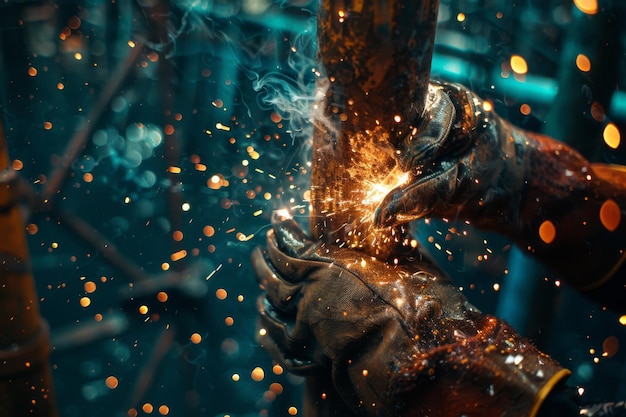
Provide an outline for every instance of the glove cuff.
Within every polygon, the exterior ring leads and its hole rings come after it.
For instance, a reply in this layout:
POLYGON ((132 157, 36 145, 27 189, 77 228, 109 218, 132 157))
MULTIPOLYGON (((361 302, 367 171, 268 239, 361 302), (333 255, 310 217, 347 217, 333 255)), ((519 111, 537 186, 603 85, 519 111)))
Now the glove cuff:
POLYGON ((494 317, 470 313, 469 320, 451 326, 449 322, 439 331, 443 340, 429 350, 414 354, 411 366, 401 370, 392 376, 390 386, 390 396, 407 411, 407 416, 429 415, 441 417, 464 416, 483 416, 532 417, 536 416, 544 400, 553 389, 570 375, 570 371, 561 367, 557 362, 541 352, 528 341, 519 336, 508 324, 494 317), (446 328, 455 330, 446 333, 446 328))

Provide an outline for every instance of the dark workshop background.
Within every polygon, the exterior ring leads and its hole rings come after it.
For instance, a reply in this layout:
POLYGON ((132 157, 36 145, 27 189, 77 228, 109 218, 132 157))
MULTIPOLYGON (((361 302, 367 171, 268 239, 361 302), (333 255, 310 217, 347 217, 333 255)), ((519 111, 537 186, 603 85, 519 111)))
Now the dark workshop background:
MULTIPOLYGON (((0 4, 0 108, 13 169, 17 171, 32 265, 42 312, 52 331, 51 361, 59 412, 62 417, 175 416, 301 416, 300 392, 303 380, 276 367, 256 342, 256 300, 260 292, 248 262, 251 249, 263 243, 272 210, 290 206, 306 226, 311 127, 307 119, 315 77, 314 48, 316 1, 305 0, 126 0, 24 1, 6 0, 0 4)), ((490 101, 500 115, 529 130, 543 132, 571 144, 593 161, 626 163, 626 156, 619 135, 626 125, 626 40, 625 7, 621 1, 565 0, 442 0, 432 74, 436 77, 465 84, 490 101)), ((500 237, 475 231, 466 225, 432 221, 415 225, 415 232, 468 297, 481 310, 503 317, 573 372, 570 385, 578 388, 583 402, 626 400, 626 318, 583 299, 500 237)))

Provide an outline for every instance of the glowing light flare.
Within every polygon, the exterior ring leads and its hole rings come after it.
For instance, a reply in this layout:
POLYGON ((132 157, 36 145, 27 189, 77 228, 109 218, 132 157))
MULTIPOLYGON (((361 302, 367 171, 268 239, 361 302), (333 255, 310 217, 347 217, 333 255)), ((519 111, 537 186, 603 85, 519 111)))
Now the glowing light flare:
POLYGON ((574 5, 582 12, 586 14, 593 15, 597 13, 598 9, 598 7, 597 0, 574 0, 574 5))
POLYGON ((465 21, 466 17, 465 13, 459 12, 456 18, 458 22, 462 22, 465 21))
POLYGON ((362 204, 367 206, 380 203, 385 196, 394 189, 408 181, 409 177, 409 173, 392 170, 388 177, 381 183, 373 183, 369 184, 369 189, 366 193, 365 197, 362 201, 362 204))
POLYGON ((542 222, 539 228, 539 236, 543 242, 547 244, 551 244, 554 240, 556 236, 556 229, 554 224, 550 220, 546 220, 542 222))
POLYGON ((282 221, 288 220, 292 218, 290 211, 287 209, 279 209, 274 212, 275 216, 276 216, 282 221))
POLYGON ((620 208, 616 202, 611 199, 607 199, 602 205, 599 214, 601 223, 607 230, 612 232, 616 230, 621 222, 621 212, 620 208))
POLYGON ((516 74, 523 75, 527 73, 528 71, 528 65, 526 61, 522 56, 518 55, 512 55, 510 59, 510 64, 511 68, 516 74))
POLYGON ((621 140, 621 136, 619 130, 616 125, 612 123, 608 123, 605 127, 603 131, 603 138, 605 142, 610 148, 615 149, 619 147, 621 140))

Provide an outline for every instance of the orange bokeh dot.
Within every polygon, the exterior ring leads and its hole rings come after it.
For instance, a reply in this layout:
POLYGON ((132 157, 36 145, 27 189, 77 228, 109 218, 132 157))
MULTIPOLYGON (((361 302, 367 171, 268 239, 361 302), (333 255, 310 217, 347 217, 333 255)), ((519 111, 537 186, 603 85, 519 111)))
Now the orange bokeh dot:
POLYGON ((216 291, 216 296, 219 300, 223 300, 227 298, 227 291, 224 289, 221 288, 216 291))
POLYGON ((158 410, 161 415, 168 415, 170 410, 168 406, 166 405, 161 405, 158 410))
POLYGON ((186 257, 187 255, 187 251, 183 249, 170 255, 170 259, 174 262, 178 261, 186 257))
POLYGON ((215 230, 212 226, 208 225, 203 228, 203 232, 205 236, 210 237, 214 235, 215 234, 215 230))
POLYGON ((172 233, 173 240, 178 242, 182 241, 184 236, 182 232, 177 230, 172 233))
POLYGON ((13 160, 11 165, 13 170, 18 171, 22 169, 24 165, 22 161, 18 159, 14 159, 16 160, 13 160))
POLYGON ((175 130, 173 125, 169 124, 166 124, 164 127, 164 133, 167 135, 171 135, 173 134, 175 130))
POLYGON ((106 386, 110 389, 114 389, 118 387, 119 383, 118 379, 114 376, 110 376, 106 378, 105 382, 106 386))
POLYGON ((265 376, 265 372, 264 372, 263 368, 259 367, 255 367, 252 371, 251 373, 251 377, 253 380, 258 382, 263 380, 265 376))
POLYGON ((602 205, 599 213, 601 222, 604 227, 608 230, 612 232, 616 230, 621 222, 621 211, 618 205, 614 200, 608 199, 602 205))
POLYGON ((201 343, 202 339, 202 336, 198 333, 194 333, 190 336, 190 340, 193 344, 197 344, 201 343))
POLYGON ((594 120, 598 122, 602 122, 604 120, 606 111, 605 113, 604 107, 599 103, 600 102, 594 101, 591 106, 591 114, 594 120))
POLYGON ((158 301, 162 302, 166 302, 168 299, 168 294, 165 292, 162 291, 158 293, 157 296, 158 301))
POLYGON ((142 406, 142 410, 146 413, 149 414, 153 412, 154 408, 152 404, 148 403, 146 403, 142 406))
POLYGON ((531 113, 531 109, 530 105, 526 104, 522 104, 520 107, 520 113, 524 115, 528 115, 531 113))
POLYGON ((276 394, 281 394, 283 391, 283 386, 279 383, 275 382, 270 385, 269 389, 276 394))
POLYGON ((586 55, 582 54, 578 54, 576 58, 576 65, 579 70, 583 72, 589 72, 591 69, 591 62, 589 58, 586 55))
POLYGON ((518 74, 522 75, 527 73, 528 71, 528 65, 526 61, 522 56, 518 55, 512 55, 510 59, 510 65, 513 71, 518 74))
POLYGON ((613 123, 608 123, 605 127, 603 133, 603 138, 605 142, 610 148, 615 149, 619 147, 621 141, 621 137, 618 127, 613 123))
POLYGON ((91 301, 89 297, 82 297, 80 300, 80 305, 85 308, 89 306, 91 303, 91 301))
POLYGON ((92 293, 96 291, 96 285, 95 283, 91 281, 88 281, 84 283, 84 289, 86 293, 92 293))
POLYGON ((574 5, 581 11, 586 14, 593 15, 597 13, 598 9, 598 7, 597 0, 574 0, 574 5))
POLYGON ((549 244, 553 242, 555 238, 556 234, 556 229, 554 225, 550 220, 546 220, 540 225, 539 230, 539 235, 541 239, 544 243, 549 244))

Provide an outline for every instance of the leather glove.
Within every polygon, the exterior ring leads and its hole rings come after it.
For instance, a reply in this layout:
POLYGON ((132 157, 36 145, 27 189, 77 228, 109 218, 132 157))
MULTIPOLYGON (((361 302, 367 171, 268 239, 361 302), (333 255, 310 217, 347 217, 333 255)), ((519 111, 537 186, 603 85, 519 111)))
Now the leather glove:
POLYGON ((543 400, 558 382, 570 374, 499 319, 477 312, 446 277, 433 275, 417 266, 387 264, 353 250, 328 246, 307 237, 292 219, 279 219, 274 217, 272 230, 268 231, 267 248, 254 250, 252 263, 265 294, 259 299, 260 321, 267 333, 258 340, 283 367, 292 372, 306 375, 316 371, 328 372, 342 401, 357 415, 376 416, 534 416, 543 400))
POLYGON ((407 182, 391 191, 376 208, 375 223, 381 227, 392 226, 426 216, 473 222, 477 227, 498 232, 507 236, 551 267, 568 283, 582 290, 591 290, 603 285, 614 276, 618 276, 613 286, 622 288, 615 304, 619 307, 624 293, 623 285, 626 273, 622 267, 626 251, 626 224, 620 220, 626 213, 626 167, 590 163, 570 147, 553 139, 516 128, 492 112, 489 105, 461 85, 434 82, 430 85, 424 122, 402 141, 398 150, 398 166, 410 174, 407 182))

